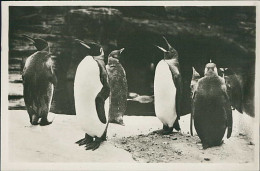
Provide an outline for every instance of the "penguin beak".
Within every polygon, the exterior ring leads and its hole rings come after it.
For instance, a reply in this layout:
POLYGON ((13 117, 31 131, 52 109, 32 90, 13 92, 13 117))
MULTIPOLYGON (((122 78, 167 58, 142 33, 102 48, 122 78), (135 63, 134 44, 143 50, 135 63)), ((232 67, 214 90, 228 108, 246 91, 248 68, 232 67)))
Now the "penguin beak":
POLYGON ((123 48, 119 50, 120 55, 122 52, 123 52, 125 48, 123 48))
POLYGON ((163 37, 163 38, 168 46, 168 49, 171 49, 172 47, 164 36, 163 37))
POLYGON ((74 40, 78 42, 79 42, 79 43, 88 49, 89 49, 91 48, 87 45, 86 45, 84 41, 77 39, 74 40))
POLYGON ((155 47, 156 47, 163 51, 163 52, 167 52, 168 51, 163 48, 159 46, 155 45, 155 47))
POLYGON ((101 54, 99 55, 104 56, 104 52, 102 46, 100 49, 101 54))
POLYGON ((194 67, 192 67, 193 71, 193 77, 192 75, 193 79, 196 79, 196 77, 200 77, 200 74, 196 71, 194 67))
POLYGON ((32 42, 35 43, 34 37, 33 39, 32 37, 25 35, 21 35, 26 38, 32 42))
POLYGON ((193 71, 193 76, 196 72, 196 71, 194 67, 192 67, 193 71))

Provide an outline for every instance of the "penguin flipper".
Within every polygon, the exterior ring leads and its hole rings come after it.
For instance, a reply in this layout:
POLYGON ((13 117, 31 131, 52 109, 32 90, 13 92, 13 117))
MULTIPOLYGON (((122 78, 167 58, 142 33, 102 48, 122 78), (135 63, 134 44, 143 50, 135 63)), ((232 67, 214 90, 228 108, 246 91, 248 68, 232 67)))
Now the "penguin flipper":
POLYGON ((230 107, 227 112, 227 125, 228 129, 227 138, 231 138, 230 137, 232 133, 233 120, 232 115, 232 111, 230 107))
POLYGON ((232 95, 232 96, 231 100, 232 99, 231 103, 235 105, 233 106, 236 110, 242 114, 243 113, 242 108, 242 99, 243 101, 242 89, 241 85, 238 80, 236 76, 234 74, 234 79, 230 80, 234 82, 232 84, 234 85, 231 87, 230 87, 232 95))
POLYGON ((191 101, 192 99, 191 104, 191 109, 190 124, 190 132, 193 137, 193 126, 194 112, 194 105, 193 101, 196 95, 196 91, 195 89, 194 94, 193 92, 191 99, 192 97, 191 101))
POLYGON ((182 94, 182 80, 180 75, 178 75, 174 77, 173 75, 173 80, 177 91, 176 92, 176 110, 178 121, 180 118, 181 114, 181 110, 182 94))
POLYGON ((103 86, 101 90, 96 97, 95 101, 96 103, 96 108, 98 116, 101 122, 105 124, 107 121, 105 111, 105 101, 109 96, 110 92, 110 88, 109 85, 106 71, 104 67, 98 62, 97 63, 99 67, 100 73, 100 80, 103 86))
POLYGON ((56 73, 52 73, 50 79, 50 81, 56 88, 57 84, 57 78, 55 74, 56 73))
POLYGON ((224 104, 225 106, 224 105, 224 110, 226 114, 227 118, 227 130, 228 128, 227 134, 227 138, 230 138, 232 133, 233 119, 232 115, 232 111, 228 96, 226 92, 224 92, 226 100, 226 103, 224 104))
POLYGON ((104 95, 104 91, 103 89, 105 88, 102 88, 102 89, 98 94, 95 100, 96 106, 96 110, 100 121, 105 124, 107 123, 106 115, 105 114, 105 110, 104 105, 105 107, 105 101, 106 99, 104 95))
POLYGON ((179 75, 179 70, 178 63, 173 64, 166 62, 168 65, 171 72, 173 81, 176 88, 176 108, 177 118, 179 121, 182 112, 181 110, 182 96, 183 92, 182 94, 182 79, 180 73, 179 75))
POLYGON ((53 67, 54 66, 48 66, 48 72, 47 70, 48 74, 47 72, 48 78, 48 79, 56 88, 57 82, 57 78, 54 72, 53 67))
POLYGON ((173 128, 177 130, 178 131, 182 130, 180 128, 180 126, 178 120, 179 119, 176 119, 173 125, 173 128))

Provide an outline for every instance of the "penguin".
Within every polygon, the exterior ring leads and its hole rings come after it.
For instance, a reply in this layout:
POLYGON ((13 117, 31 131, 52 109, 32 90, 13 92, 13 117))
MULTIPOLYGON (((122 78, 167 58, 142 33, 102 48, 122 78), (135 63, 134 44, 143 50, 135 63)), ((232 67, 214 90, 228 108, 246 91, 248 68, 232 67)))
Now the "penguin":
POLYGON ((54 63, 51 57, 50 50, 48 42, 43 39, 39 38, 33 38, 26 35, 22 36, 26 38, 32 42, 35 47, 36 47, 37 51, 26 59, 24 67, 22 72, 23 88, 23 92, 25 104, 29 115, 30 123, 33 125, 38 125, 40 120, 40 126, 48 125, 52 123, 52 121, 48 121, 48 115, 51 105, 53 94, 54 88, 57 84, 57 80, 56 76, 54 72, 54 63))
POLYGON ((86 56, 79 64, 76 71, 74 83, 74 92, 76 115, 77 119, 82 129, 85 133, 85 137, 75 143, 81 145, 86 145, 86 150, 95 150, 99 147, 102 142, 106 140, 106 136, 108 124, 108 99, 110 92, 107 73, 104 60, 104 53, 103 49, 99 44, 93 43, 86 44, 85 42, 78 39, 75 40, 82 45, 90 51, 89 55, 86 56))
POLYGON ((242 104, 243 98, 242 87, 237 75, 229 68, 219 68, 220 72, 219 75, 223 77, 225 80, 225 81, 227 88, 227 92, 229 96, 232 107, 232 110, 236 110, 235 109, 242 114, 243 114, 243 110, 242 109, 243 105, 242 104))
POLYGON ((162 134, 171 134, 174 127, 178 132, 180 129, 179 123, 178 121, 181 115, 180 107, 181 103, 182 91, 182 81, 181 77, 177 51, 169 44, 165 37, 163 37, 168 47, 168 50, 166 50, 161 47, 157 46, 157 47, 164 52, 164 58, 157 65, 155 70, 154 83, 154 100, 155 114, 163 124, 163 129, 155 132, 162 134))
POLYGON ((120 60, 121 53, 123 52, 124 48, 123 48, 119 50, 115 50, 110 53, 108 57, 108 62, 106 66, 110 88, 110 97, 109 103, 110 101, 109 114, 109 122, 119 124, 124 126, 123 117, 125 113, 127 105, 127 101, 128 89, 126 75, 125 71, 119 60, 120 60))
POLYGON ((227 94, 227 88, 224 79, 219 76, 218 75, 216 64, 212 63, 208 63, 205 67, 204 73, 204 77, 199 79, 195 88, 194 93, 192 99, 192 115, 194 118, 194 123, 195 129, 202 143, 203 149, 207 149, 208 147, 217 146, 221 145, 223 143, 222 139, 224 135, 227 128, 227 138, 230 138, 232 131, 232 123, 233 125, 232 116, 232 112, 230 103, 229 98, 227 94))
MULTIPOLYGON (((193 97, 198 84, 198 80, 200 79, 200 74, 196 71, 194 67, 192 67, 193 72, 192 77, 191 84, 190 82, 191 96, 191 100, 193 97)), ((192 129, 193 125, 193 112, 191 112, 190 123, 190 132, 193 137, 193 127, 192 129)), ((192 100, 191 103, 193 102, 192 100)))

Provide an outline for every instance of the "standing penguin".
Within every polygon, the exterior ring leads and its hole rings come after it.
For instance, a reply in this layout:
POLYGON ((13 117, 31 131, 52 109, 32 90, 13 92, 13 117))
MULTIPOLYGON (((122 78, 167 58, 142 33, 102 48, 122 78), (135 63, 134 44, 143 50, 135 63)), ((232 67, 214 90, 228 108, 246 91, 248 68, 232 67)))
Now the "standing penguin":
POLYGON ((196 131, 198 135, 201 140, 204 150, 209 147, 221 145, 223 143, 222 139, 224 135, 227 127, 227 138, 230 138, 232 131, 232 112, 230 102, 227 94, 227 90, 226 85, 224 79, 218 76, 216 65, 213 63, 208 63, 205 68, 204 73, 204 77, 200 78, 198 81, 196 89, 195 89, 192 101, 192 114, 194 117, 194 124, 196 131))
MULTIPOLYGON (((196 68, 192 67, 193 72, 192 79, 190 84, 191 92, 191 99, 193 99, 195 91, 196 91, 198 83, 199 78, 200 80, 200 76, 199 73, 194 69, 196 68)), ((191 112, 190 123, 190 132, 193 137, 193 115, 191 115, 195 112, 191 112)), ((193 101, 190 102, 193 103, 193 101)), ((194 109, 193 107, 192 109, 194 109)))
POLYGON ((174 128, 179 131, 180 129, 179 123, 178 121, 180 117, 181 113, 180 109, 182 93, 182 83, 179 66, 178 55, 177 51, 169 44, 167 40, 163 37, 168 47, 168 50, 166 50, 161 47, 157 46, 157 47, 164 52, 164 59, 159 62, 156 67, 154 81, 154 98, 155 112, 156 116, 160 119, 163 124, 163 129, 156 132, 164 134, 170 134, 174 128))
POLYGON ((77 68, 74 83, 74 92, 76 115, 81 127, 86 133, 84 138, 76 142, 77 144, 82 145, 86 145, 86 150, 93 150, 97 149, 100 145, 102 141, 106 140, 106 135, 108 124, 107 119, 108 109, 108 105, 104 105, 109 96, 110 92, 108 81, 107 74, 104 61, 104 54, 103 49, 100 45, 93 43, 87 45, 87 44, 82 41, 77 39, 79 43, 90 50, 89 55, 84 58, 80 63, 77 68))
POLYGON ((52 122, 48 121, 47 117, 50 109, 54 88, 57 83, 57 79, 54 72, 54 64, 51 58, 50 50, 47 42, 40 38, 32 38, 28 36, 24 35, 23 36, 31 41, 32 41, 37 50, 38 51, 28 57, 25 63, 22 74, 23 84, 23 91, 25 104, 29 115, 31 125, 37 125, 40 118, 41 118, 40 123, 42 126, 51 124, 52 122))
POLYGON ((225 80, 225 81, 227 88, 227 92, 229 96, 231 104, 233 108, 234 111, 235 109, 242 114, 243 113, 242 108, 243 104, 242 106, 243 96, 242 89, 241 85, 237 76, 231 69, 227 68, 220 68, 220 72, 219 75, 223 77, 225 80))
POLYGON ((128 90, 126 76, 124 68, 122 66, 119 61, 121 53, 125 49, 123 48, 119 50, 115 50, 110 53, 108 57, 108 63, 106 67, 108 74, 110 89, 110 97, 109 118, 109 122, 112 123, 116 123, 122 125, 124 125, 123 120, 123 116, 126 110, 127 104, 127 96, 128 90))

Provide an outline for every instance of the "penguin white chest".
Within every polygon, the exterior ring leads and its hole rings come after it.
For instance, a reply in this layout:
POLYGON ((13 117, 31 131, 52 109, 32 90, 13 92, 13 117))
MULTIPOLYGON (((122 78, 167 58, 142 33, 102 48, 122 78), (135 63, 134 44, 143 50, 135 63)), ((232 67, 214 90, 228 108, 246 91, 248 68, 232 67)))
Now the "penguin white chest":
MULTIPOLYGON (((74 86, 74 96, 75 102, 76 116, 81 127, 87 134, 93 137, 95 136, 100 137, 101 137, 105 130, 106 126, 106 124, 104 124, 100 121, 97 113, 95 100, 97 95, 101 90, 103 86, 100 80, 100 74, 99 67, 96 61, 90 56, 86 56, 81 62, 78 66, 75 77, 74 86)), ((105 107, 106 114, 108 113, 108 103, 106 100, 106 105, 107 107, 105 107)))
POLYGON ((172 76, 172 74, 167 63, 163 60, 161 60, 158 64, 155 71, 154 86, 154 98, 155 111, 156 115, 161 121, 164 125, 169 125, 167 126, 172 127, 177 117, 176 108, 176 88, 173 81, 172 76))

